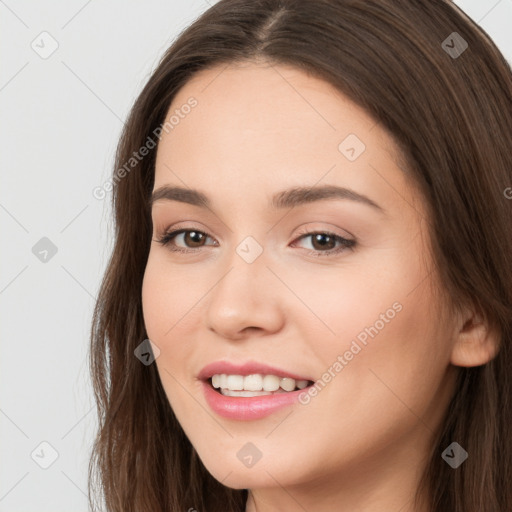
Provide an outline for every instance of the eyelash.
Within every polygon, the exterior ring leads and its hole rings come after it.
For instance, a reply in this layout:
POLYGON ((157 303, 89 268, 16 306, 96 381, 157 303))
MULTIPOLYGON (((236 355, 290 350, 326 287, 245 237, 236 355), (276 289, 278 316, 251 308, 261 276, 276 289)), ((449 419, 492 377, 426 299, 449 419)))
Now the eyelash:
MULTIPOLYGON (((297 240, 305 237, 319 234, 326 235, 333 238, 336 242, 340 242, 341 246, 337 248, 324 251, 313 250, 309 250, 308 254, 316 257, 337 255, 346 249, 352 250, 356 244, 356 241, 351 239, 347 239, 329 231, 308 231, 301 233, 297 240)), ((167 246, 172 252, 187 253, 193 253, 202 248, 191 248, 187 249, 180 247, 170 245, 171 241, 178 235, 183 233, 194 232, 199 233, 213 239, 213 237, 206 232, 195 229, 180 229, 168 232, 167 232, 156 241, 163 246, 167 246)))

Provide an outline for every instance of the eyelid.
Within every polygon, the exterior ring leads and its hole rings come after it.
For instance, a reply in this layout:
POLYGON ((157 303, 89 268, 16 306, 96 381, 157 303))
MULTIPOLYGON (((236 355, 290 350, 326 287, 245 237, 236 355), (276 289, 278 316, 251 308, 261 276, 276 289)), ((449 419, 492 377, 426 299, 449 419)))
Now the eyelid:
MULTIPOLYGON (((355 237, 348 238, 335 232, 331 229, 313 228, 308 228, 303 225, 297 234, 291 244, 292 248, 299 241, 318 234, 323 234, 334 239, 340 246, 326 250, 304 249, 309 256, 318 257, 335 257, 340 253, 344 253, 348 249, 353 251, 357 244, 355 237)), ((176 237, 188 232, 192 232, 196 231, 213 240, 218 247, 218 241, 208 231, 188 225, 182 227, 178 224, 164 230, 162 235, 160 235, 156 241, 165 247, 168 246, 170 251, 175 253, 190 254, 197 254, 203 248, 208 246, 191 247, 193 248, 177 246, 172 243, 176 237)))
POLYGON ((203 233, 207 235, 212 238, 216 238, 210 233, 210 231, 200 224, 193 221, 181 221, 173 224, 161 223, 159 225, 155 225, 155 233, 160 233, 164 235, 168 233, 182 230, 191 231, 198 231, 203 233))
POLYGON ((300 226, 298 229, 298 234, 295 236, 298 236, 320 232, 321 233, 331 233, 342 238, 349 239, 355 239, 356 238, 353 234, 346 230, 333 225, 331 223, 319 222, 310 222, 300 226), (324 227, 327 225, 333 227, 324 227), (344 233, 339 233, 338 231, 342 231, 344 233))
MULTIPOLYGON (((298 231, 294 236, 294 241, 298 237, 319 232, 324 233, 331 233, 342 238, 352 238, 355 242, 356 237, 348 231, 335 226, 330 223, 320 222, 307 222, 309 223, 303 224, 293 231, 298 231), (324 228, 327 225, 332 225, 333 227, 324 228), (339 230, 343 231, 343 233, 336 232, 339 230), (317 225, 321 223, 321 227, 317 225)), ((201 232, 214 239, 216 238, 205 228, 201 226, 196 226, 190 223, 195 221, 181 221, 170 226, 166 224, 155 225, 155 232, 165 234, 172 231, 187 230, 191 231, 196 230, 201 232)))

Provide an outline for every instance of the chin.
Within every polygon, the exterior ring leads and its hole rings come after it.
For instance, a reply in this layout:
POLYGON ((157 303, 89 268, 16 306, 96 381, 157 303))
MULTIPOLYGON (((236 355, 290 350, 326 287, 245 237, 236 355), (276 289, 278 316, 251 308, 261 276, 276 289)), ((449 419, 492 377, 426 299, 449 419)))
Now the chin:
MULTIPOLYGON (((204 465, 209 473, 218 481, 227 487, 234 489, 242 489, 274 487, 278 485, 286 486, 293 485, 301 480, 300 474, 290 474, 290 467, 299 466, 299 460, 295 463, 282 458, 277 460, 264 462, 263 458, 251 467, 245 467, 236 457, 232 460, 228 461, 219 457, 214 457, 205 461, 202 459, 204 465)), ((302 471, 303 469, 302 464, 300 464, 302 471)))
MULTIPOLYGON (((234 470, 230 473, 225 468, 218 468, 214 471, 208 470, 213 477, 225 486, 234 489, 240 489, 263 488, 276 486, 276 479, 272 478, 269 474, 280 474, 282 471, 268 472, 261 468, 258 471, 256 468, 244 469, 238 469, 234 470)), ((279 483, 283 485, 281 479, 279 479, 279 483)))

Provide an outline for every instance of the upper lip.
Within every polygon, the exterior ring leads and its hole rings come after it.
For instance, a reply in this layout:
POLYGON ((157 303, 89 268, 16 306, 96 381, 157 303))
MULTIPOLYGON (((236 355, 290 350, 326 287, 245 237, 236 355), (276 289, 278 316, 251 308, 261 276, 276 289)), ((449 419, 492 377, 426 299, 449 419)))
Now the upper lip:
POLYGON ((209 380, 213 375, 217 374, 240 375, 245 376, 253 374, 275 375, 275 376, 291 378, 298 380, 306 380, 311 381, 315 380, 307 376, 301 376, 292 372, 255 361, 249 361, 242 363, 234 363, 227 361, 216 361, 205 366, 200 372, 198 376, 200 380, 209 380))

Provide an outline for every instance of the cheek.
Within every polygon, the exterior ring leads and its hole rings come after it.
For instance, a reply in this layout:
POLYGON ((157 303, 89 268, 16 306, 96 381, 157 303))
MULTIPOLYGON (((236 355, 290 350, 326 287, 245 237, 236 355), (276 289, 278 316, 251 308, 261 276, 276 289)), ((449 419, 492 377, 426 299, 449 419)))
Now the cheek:
POLYGON ((425 415, 434 428, 438 412, 443 408, 444 400, 443 382, 449 365, 450 349, 448 331, 436 323, 432 314, 432 300, 426 281, 411 293, 411 287, 397 287, 395 291, 382 294, 384 301, 370 295, 364 302, 364 313, 354 311, 352 316, 344 314, 345 327, 336 342, 323 349, 324 359, 328 357, 329 361, 321 380, 332 379, 314 400, 317 416, 325 415, 326 424, 337 423, 344 426, 344 430, 373 432, 375 439, 379 438, 381 432, 395 430, 393 437, 399 436, 425 415), (334 372, 335 378, 329 377, 334 372), (347 415, 348 410, 354 414, 347 415))
POLYGON ((194 377, 197 367, 193 367, 194 355, 198 346, 193 342, 200 338, 198 315, 201 299, 211 285, 208 280, 198 276, 197 270, 192 272, 188 266, 170 266, 164 255, 150 253, 144 276, 142 287, 142 297, 143 315, 148 338, 158 346, 160 354, 156 361, 164 389, 173 408, 179 410, 183 398, 187 399, 187 395, 181 397, 182 385, 188 387, 196 384, 194 377))
POLYGON ((399 255, 404 251, 382 252, 364 265, 352 268, 345 267, 337 274, 331 270, 316 274, 314 278, 299 278, 294 289, 300 297, 307 297, 307 305, 317 318, 308 313, 302 316, 300 329, 306 339, 315 346, 315 351, 321 364, 318 368, 320 379, 329 383, 321 394, 330 396, 327 401, 318 400, 318 404, 338 401, 337 396, 344 396, 343 402, 351 402, 354 408, 362 412, 364 403, 371 403, 379 409, 386 403, 389 411, 402 407, 400 399, 420 409, 428 407, 436 386, 441 382, 448 366, 451 348, 448 329, 439 322, 435 300, 430 288, 431 280, 420 258, 404 258, 399 255), (313 331, 312 325, 320 326, 313 331), (323 333, 321 338, 315 332, 323 333))
POLYGON ((193 315, 191 310, 192 306, 198 299, 193 300, 192 296, 197 297, 192 288, 184 285, 183 275, 178 272, 170 272, 168 268, 150 255, 144 276, 142 288, 142 300, 144 321, 148 338, 160 349, 160 355, 155 361, 164 390, 171 406, 175 411, 180 410, 180 383, 190 384, 184 380, 191 375, 187 365, 191 359, 193 347, 182 334, 185 327, 193 315))
POLYGON ((406 296, 417 283, 415 276, 420 274, 416 268, 409 268, 404 274, 404 269, 393 259, 362 263, 355 258, 345 265, 334 268, 325 267, 312 270, 282 269, 280 275, 300 300, 295 299, 287 313, 291 324, 299 324, 302 339, 306 342, 316 344, 319 350, 326 353, 348 350, 352 340, 357 338, 363 343, 379 333, 388 330, 388 326, 399 317, 404 304, 410 299, 406 296))
POLYGON ((166 256, 150 254, 144 276, 142 287, 142 303, 144 320, 149 339, 158 340, 165 345, 171 342, 176 331, 183 329, 190 321, 190 317, 194 317, 194 306, 205 291, 197 272, 190 276, 185 267, 170 268, 169 263, 164 261, 166 256))

